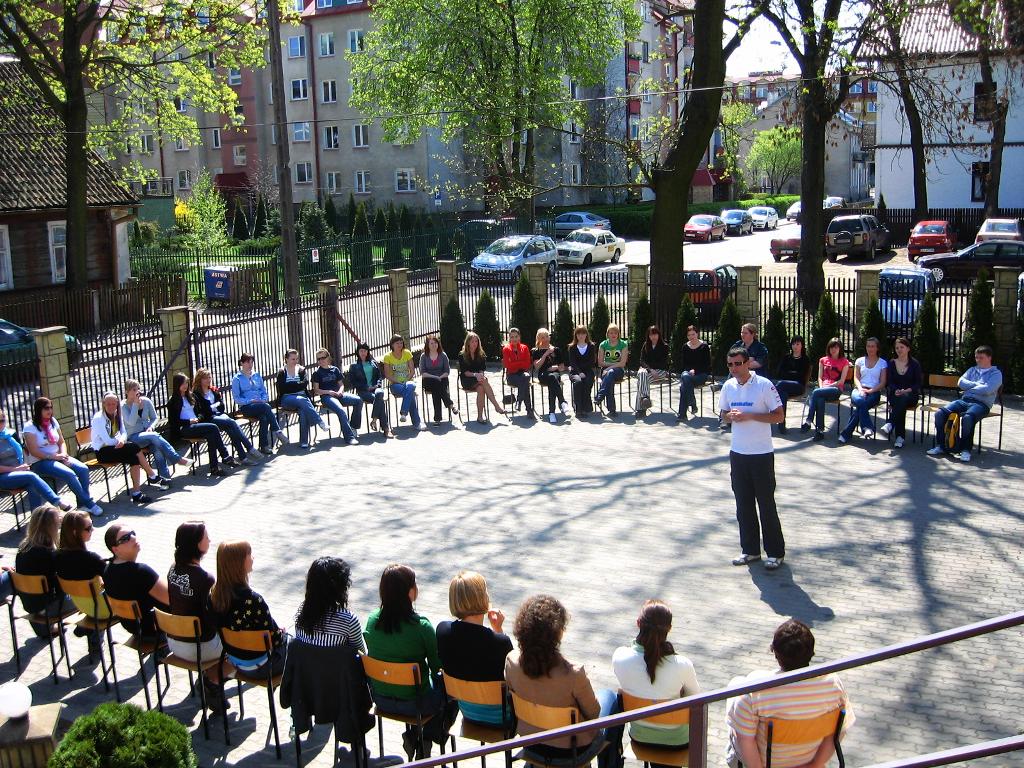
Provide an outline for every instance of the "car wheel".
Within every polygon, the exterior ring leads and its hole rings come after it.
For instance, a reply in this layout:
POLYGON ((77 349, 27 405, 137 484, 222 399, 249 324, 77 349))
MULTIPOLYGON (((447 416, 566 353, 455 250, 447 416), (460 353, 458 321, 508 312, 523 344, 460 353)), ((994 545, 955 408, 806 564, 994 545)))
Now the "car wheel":
POLYGON ((773 225, 772 228, 773 230, 777 230, 778 226, 778 220, 776 220, 773 225))
POLYGON ((589 268, 592 264, 592 254, 587 254, 584 259, 582 266, 585 269, 589 268))
POLYGON ((516 267, 512 273, 512 282, 516 284, 519 280, 522 273, 522 267, 516 267))
POLYGON ((619 261, 621 254, 620 250, 616 249, 611 260, 613 264, 617 264, 619 261))
POLYGON ((944 270, 940 267, 933 267, 931 270, 933 276, 937 282, 941 282, 944 278, 944 270))
POLYGON ((874 243, 872 242, 869 248, 867 257, 869 262, 873 262, 876 257, 876 248, 874 243))
POLYGON ((838 258, 838 254, 836 253, 831 253, 827 254, 827 260, 831 263, 836 263, 838 258))

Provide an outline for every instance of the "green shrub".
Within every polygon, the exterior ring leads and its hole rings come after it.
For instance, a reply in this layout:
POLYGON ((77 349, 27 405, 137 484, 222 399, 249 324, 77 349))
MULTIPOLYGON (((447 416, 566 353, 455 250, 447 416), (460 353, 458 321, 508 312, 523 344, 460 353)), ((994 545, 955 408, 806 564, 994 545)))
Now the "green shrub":
POLYGON ((591 319, 588 327, 591 338, 595 344, 598 344, 606 338, 607 327, 611 323, 609 308, 605 297, 602 292, 598 296, 593 307, 591 315, 591 319))
POLYGON ((945 372, 946 366, 941 335, 938 328, 937 312, 932 292, 927 292, 914 322, 912 342, 913 348, 912 354, 921 365, 925 386, 930 374, 941 374, 945 372))
POLYGON ((232 225, 232 238, 237 242, 248 240, 250 236, 248 225, 245 214, 240 202, 237 202, 235 206, 232 225))
MULTIPOLYGON (((398 225, 397 230, 402 234, 402 242, 403 248, 411 248, 414 227, 412 211, 403 203, 399 209, 397 220, 398 225)), ((396 228, 392 225, 393 233, 396 228)))
POLYGON ((863 313, 858 331, 857 348, 857 355, 866 354, 865 347, 868 338, 876 338, 879 342, 879 357, 883 359, 889 359, 888 326, 880 310, 877 297, 873 295, 863 313))
POLYGON ((1010 371, 1010 389, 1017 394, 1024 394, 1024 312, 1018 312, 1015 324, 1014 345, 1010 371))
POLYGON ((529 348, 534 345, 537 330, 540 326, 538 312, 527 274, 523 272, 514 288, 511 310, 511 327, 517 327, 520 331, 522 340, 529 348))
POLYGON ((978 346, 987 345, 996 350, 994 329, 992 290, 987 270, 980 269, 971 290, 965 332, 961 344, 959 365, 957 371, 961 372, 975 365, 974 352, 978 346))
POLYGON ((808 356, 813 368, 821 357, 825 356, 828 343, 832 338, 838 338, 840 334, 839 319, 830 293, 826 290, 822 294, 812 325, 808 356))
POLYGON ((385 236, 388 230, 388 222, 387 217, 383 208, 377 208, 372 223, 372 231, 375 238, 381 238, 385 236))
MULTIPOLYGON (((347 220, 345 223, 350 234, 354 232, 354 225, 358 210, 358 207, 355 200, 353 192, 350 193, 347 203, 347 220)), ((336 226, 332 224, 337 232, 343 231, 342 226, 336 226)))
POLYGON ((568 346, 572 343, 575 326, 569 301, 563 296, 560 300, 557 308, 554 322, 551 331, 551 344, 556 347, 561 348, 564 352, 568 346))
POLYGON ((415 217, 413 228, 413 240, 412 253, 410 263, 410 268, 414 270, 421 270, 430 267, 430 252, 429 245, 426 234, 422 214, 415 217))
POLYGON ((776 301, 770 307, 768 318, 762 333, 761 340, 769 351, 768 365, 764 372, 767 376, 771 371, 775 371, 779 363, 785 355, 789 353, 789 340, 785 324, 785 317, 782 309, 776 301))
POLYGON ((687 328, 691 325, 698 328, 698 317, 697 310, 689 294, 684 292, 675 320, 670 339, 670 355, 672 372, 680 373, 683 369, 683 347, 687 341, 687 328))
POLYGON ((268 209, 264 196, 260 195, 257 202, 252 231, 252 238, 261 238, 267 236, 268 220, 268 209))
POLYGON ((48 768, 195 768, 197 762, 190 735, 184 725, 169 716, 156 711, 144 711, 131 704, 104 703, 100 705, 89 714, 76 719, 49 761, 48 768))
POLYGON ((630 322, 628 367, 634 370, 638 369, 641 357, 640 353, 647 337, 647 332, 653 322, 651 307, 647 298, 643 295, 638 301, 634 309, 630 322))
POLYGON ((463 314, 456 296, 452 296, 444 308, 440 328, 440 343, 453 363, 458 359, 467 332, 463 314))
POLYGON ((339 234, 343 233, 351 234, 351 230, 354 225, 354 216, 346 221, 342 219, 341 215, 337 208, 331 195, 327 195, 323 208, 325 219, 329 227, 334 233, 339 234))
POLYGON ((496 313, 496 305, 490 293, 485 289, 481 294, 476 304, 475 311, 474 331, 479 335, 482 349, 489 360, 496 360, 501 358, 502 336, 496 313))
POLYGON ((727 365, 727 352, 740 337, 742 320, 734 301, 730 296, 723 305, 716 331, 715 337, 711 345, 712 361, 712 370, 715 374, 722 375, 728 372, 727 365))
POLYGON ((361 203, 357 209, 352 237, 351 254, 351 274, 353 280, 360 280, 373 277, 374 273, 372 246, 370 239, 369 225, 366 214, 365 206, 361 203))

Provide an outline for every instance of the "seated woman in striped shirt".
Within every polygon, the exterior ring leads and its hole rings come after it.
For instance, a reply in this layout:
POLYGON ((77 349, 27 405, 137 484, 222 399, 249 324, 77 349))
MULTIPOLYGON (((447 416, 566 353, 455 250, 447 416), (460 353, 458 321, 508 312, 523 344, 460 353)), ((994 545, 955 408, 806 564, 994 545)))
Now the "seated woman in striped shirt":
POLYGON ((347 609, 348 593, 351 583, 351 568, 343 559, 335 557, 320 557, 313 562, 308 571, 304 599, 296 615, 294 637, 297 641, 321 647, 348 645, 360 652, 366 653, 360 621, 347 609))

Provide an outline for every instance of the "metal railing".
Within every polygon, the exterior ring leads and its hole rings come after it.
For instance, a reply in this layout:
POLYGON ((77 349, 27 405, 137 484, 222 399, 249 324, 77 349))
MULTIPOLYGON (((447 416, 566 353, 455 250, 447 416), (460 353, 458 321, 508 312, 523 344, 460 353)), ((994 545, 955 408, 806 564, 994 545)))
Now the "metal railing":
MULTIPOLYGON (((407 768, 429 768, 522 748, 556 739, 576 736, 684 709, 690 709, 689 768, 705 768, 707 764, 708 705, 738 696, 904 656, 1024 624, 1024 610, 1001 616, 850 656, 839 660, 788 672, 762 681, 727 687, 595 719, 572 725, 471 748, 409 763, 407 768)), ((960 753, 959 761, 1019 749, 1023 746, 1018 738, 950 750, 960 753)), ((937 753, 929 758, 922 756, 884 764, 888 768, 923 768, 927 766, 949 764, 958 760, 936 757, 947 753, 937 753)))

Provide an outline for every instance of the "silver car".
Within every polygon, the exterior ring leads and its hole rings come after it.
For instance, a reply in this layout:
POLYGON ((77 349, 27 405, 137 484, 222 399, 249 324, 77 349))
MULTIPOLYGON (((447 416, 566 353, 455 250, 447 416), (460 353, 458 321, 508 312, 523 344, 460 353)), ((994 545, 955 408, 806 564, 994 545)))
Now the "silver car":
POLYGON ((588 212, 575 211, 560 214, 554 219, 555 235, 567 235, 575 230, 583 228, 610 229, 610 220, 588 212))
POLYGON ((497 239, 471 261, 471 267, 474 278, 518 281, 527 263, 546 263, 548 275, 552 275, 557 267, 557 255, 555 245, 551 238, 541 235, 514 235, 497 239))
POLYGON ((879 272, 879 288, 878 295, 879 309, 889 328, 890 336, 907 335, 911 333, 919 311, 926 294, 935 290, 936 284, 935 278, 930 270, 912 266, 902 266, 885 268, 879 272))
POLYGON ((779 217, 775 208, 764 206, 756 206, 747 210, 753 219, 753 225, 754 229, 775 230, 778 226, 779 217))

